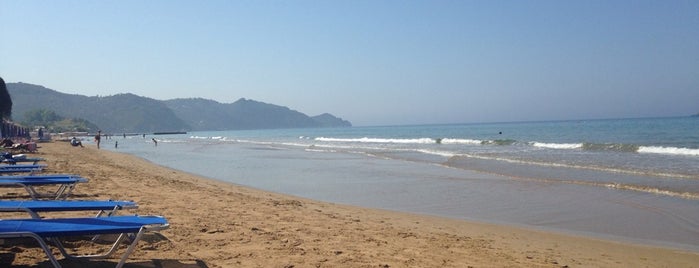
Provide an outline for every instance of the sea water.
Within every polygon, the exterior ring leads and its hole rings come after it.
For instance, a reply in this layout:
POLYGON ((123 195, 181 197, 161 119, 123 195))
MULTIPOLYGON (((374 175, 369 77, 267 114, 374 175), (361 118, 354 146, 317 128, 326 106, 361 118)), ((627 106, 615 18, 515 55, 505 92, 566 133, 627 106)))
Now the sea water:
POLYGON ((104 141, 103 147, 141 157, 158 164, 224 181, 266 190, 330 202, 535 228, 699 251, 699 118, 695 117, 669 118, 437 125, 196 132, 180 135, 114 137, 104 141), (157 147, 151 140, 154 136, 158 140, 157 147), (107 144, 118 142, 116 149, 107 144))

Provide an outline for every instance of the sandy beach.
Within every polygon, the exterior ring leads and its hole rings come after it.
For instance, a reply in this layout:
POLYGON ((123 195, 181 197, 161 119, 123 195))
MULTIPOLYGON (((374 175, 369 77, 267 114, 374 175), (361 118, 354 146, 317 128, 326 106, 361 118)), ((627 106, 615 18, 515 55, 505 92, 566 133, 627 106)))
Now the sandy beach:
MULTIPOLYGON (((121 213, 164 215, 171 224, 170 229, 146 237, 125 267, 428 267, 699 267, 699 253, 603 240, 511 227, 333 204, 262 191, 209 179, 152 164, 145 160, 128 155, 98 149, 90 144, 84 148, 72 147, 64 142, 40 143, 40 152, 29 156, 45 158, 49 173, 75 173, 90 179, 88 183, 78 185, 71 199, 110 199, 133 200, 139 203, 138 210, 121 213)), ((51 267, 40 248, 23 244, 1 247, 1 267, 51 267)), ((117 260, 70 261, 59 259, 63 267, 113 267, 117 260)), ((28 198, 22 189, 1 189, 2 198, 28 198)), ((80 243, 70 243, 78 249, 97 250, 80 243)), ((49 217, 75 215, 69 213, 43 215, 49 217)))

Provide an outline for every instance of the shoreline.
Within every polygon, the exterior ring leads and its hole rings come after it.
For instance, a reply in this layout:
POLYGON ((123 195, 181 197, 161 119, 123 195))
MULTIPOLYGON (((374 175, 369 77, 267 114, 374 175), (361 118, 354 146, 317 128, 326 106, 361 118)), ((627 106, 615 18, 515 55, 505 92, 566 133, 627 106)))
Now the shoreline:
MULTIPOLYGON (((76 148, 62 142, 42 143, 36 156, 47 159, 48 173, 76 173, 91 180, 87 183, 77 185, 72 199, 122 199, 138 201, 139 209, 130 213, 163 215, 171 222, 171 228, 160 232, 161 239, 145 239, 127 262, 149 267, 474 267, 659 267, 692 267, 699 263, 699 253, 672 248, 664 248, 516 227, 334 204, 269 192, 211 179, 161 166, 128 154, 96 149, 91 143, 84 148, 76 148)), ((24 249, 14 255, 13 265, 34 265, 46 262, 44 254, 35 248, 24 249)), ((110 259, 105 261, 79 262, 90 267, 111 267, 117 260, 110 259)), ((60 260, 67 267, 76 261, 60 260)))

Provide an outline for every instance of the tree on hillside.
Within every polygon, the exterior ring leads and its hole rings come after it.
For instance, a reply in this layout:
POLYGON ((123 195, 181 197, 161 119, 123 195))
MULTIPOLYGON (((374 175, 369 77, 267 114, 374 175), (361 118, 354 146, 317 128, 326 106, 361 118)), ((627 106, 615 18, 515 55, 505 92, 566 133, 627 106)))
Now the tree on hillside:
POLYGON ((10 96, 5 83, 3 79, 0 76, 0 118, 4 119, 8 119, 11 118, 12 107, 12 103, 11 96, 10 96))
POLYGON ((32 110, 25 113, 23 123, 27 125, 34 126, 47 126, 64 119, 54 111, 50 110, 42 109, 38 109, 36 110, 32 110))
POLYGON ((54 110, 38 109, 29 111, 24 114, 24 119, 23 124, 28 126, 37 127, 43 127, 52 132, 93 132, 99 129, 95 124, 80 118, 65 118, 59 115, 54 110))

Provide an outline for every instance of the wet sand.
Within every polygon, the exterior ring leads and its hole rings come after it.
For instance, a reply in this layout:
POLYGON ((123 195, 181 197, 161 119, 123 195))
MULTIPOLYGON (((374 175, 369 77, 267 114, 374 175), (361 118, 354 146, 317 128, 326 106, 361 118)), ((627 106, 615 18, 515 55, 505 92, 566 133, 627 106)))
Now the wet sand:
MULTIPOLYGON (((125 267, 427 267, 696 267, 699 262, 699 253, 603 240, 511 227, 333 204, 262 191, 209 179, 156 165, 132 156, 98 149, 89 144, 84 148, 72 147, 66 142, 41 143, 39 153, 28 156, 46 158, 50 173, 74 173, 89 178, 90 182, 78 185, 71 199, 114 199, 133 200, 139 203, 139 210, 121 213, 155 214, 165 216, 171 223, 170 229, 145 237, 125 267)), ((11 261, 13 267, 50 267, 44 254, 38 247, 23 243, 0 246, 0 266, 5 267, 11 261)), ((73 261, 60 259, 64 267, 113 267, 118 260, 73 261)), ((22 189, 0 189, 3 198, 27 198, 22 189)), ((68 246, 95 252, 94 246, 72 241, 68 246)), ((55 213, 43 215, 47 217, 64 217, 75 213, 55 213)))

